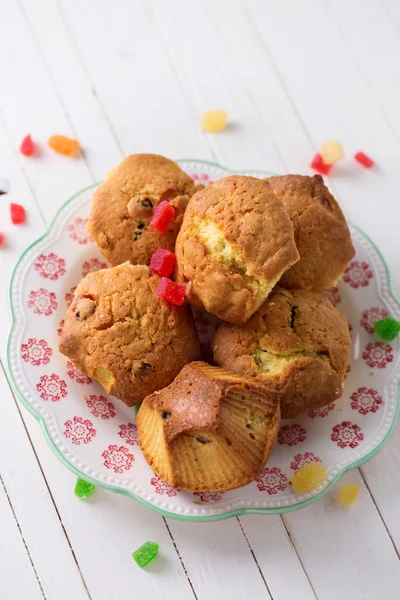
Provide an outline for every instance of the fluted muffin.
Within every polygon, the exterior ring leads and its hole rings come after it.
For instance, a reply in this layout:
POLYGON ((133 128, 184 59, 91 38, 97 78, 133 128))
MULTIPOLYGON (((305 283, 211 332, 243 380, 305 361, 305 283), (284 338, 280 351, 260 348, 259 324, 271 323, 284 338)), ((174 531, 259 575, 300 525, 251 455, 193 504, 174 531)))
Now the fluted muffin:
POLYGON ((351 343, 347 321, 344 315, 334 308, 326 297, 303 290, 286 290, 278 287, 252 318, 242 327, 225 324, 220 325, 212 342, 213 353, 216 364, 248 377, 252 377, 270 388, 279 392, 280 396, 282 418, 292 418, 303 412, 318 408, 338 399, 342 395, 347 362, 350 354, 349 347, 351 343))
POLYGON ((299 256, 294 241, 293 227, 285 209, 267 182, 251 177, 234 175, 219 180, 194 195, 188 205, 176 245, 176 256, 177 260, 176 277, 179 282, 187 284, 187 297, 190 303, 203 307, 209 312, 232 324, 244 324, 261 305, 284 272, 298 260, 299 256))
POLYGON ((168 387, 145 398, 136 418, 139 444, 146 460, 158 476, 174 487, 194 492, 217 491, 222 492, 245 485, 257 477, 264 466, 273 448, 279 428, 280 414, 278 395, 253 380, 201 362, 194 362, 184 367, 179 375, 168 387))
POLYGON ((136 266, 126 263, 115 267, 90 273, 80 282, 75 291, 73 300, 67 312, 59 346, 60 351, 65 355, 84 373, 101 383, 108 393, 112 394, 130 406, 142 401, 145 396, 171 383, 184 365, 199 356, 199 342, 191 311, 185 306, 178 307, 167 303, 156 295, 155 291, 160 279, 145 266, 136 266))
POLYGON ((103 254, 113 266, 129 260, 132 264, 149 264, 152 255, 159 247, 174 251, 176 239, 188 201, 197 189, 192 179, 182 171, 176 163, 161 156, 150 154, 137 154, 128 156, 116 167, 112 169, 105 179, 95 191, 88 223, 88 229, 103 254), (155 209, 160 202, 168 199, 175 210, 175 215, 165 233, 159 233, 149 226, 155 209))
POLYGON ((281 199, 293 223, 295 240, 300 256, 300 260, 284 273, 280 281, 280 285, 288 289, 297 288, 318 292, 335 285, 342 275, 348 263, 353 257, 355 253, 347 223, 339 205, 325 185, 322 177, 318 174, 312 177, 299 175, 272 176, 266 179, 277 196, 281 199))

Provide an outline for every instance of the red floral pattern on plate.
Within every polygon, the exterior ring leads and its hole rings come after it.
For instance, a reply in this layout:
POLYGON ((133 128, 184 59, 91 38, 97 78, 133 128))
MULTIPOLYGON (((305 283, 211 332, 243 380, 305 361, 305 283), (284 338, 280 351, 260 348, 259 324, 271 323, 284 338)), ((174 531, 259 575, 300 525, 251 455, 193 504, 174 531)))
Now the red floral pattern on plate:
POLYGON ((82 278, 86 276, 89 273, 98 271, 98 270, 107 268, 107 263, 104 262, 97 258, 93 258, 84 262, 82 266, 82 278))
POLYGON ((190 174, 190 176, 196 183, 200 183, 206 186, 211 185, 214 181, 210 179, 208 174, 204 173, 192 173, 194 174, 190 174))
POLYGON ((37 391, 40 392, 40 397, 46 401, 50 400, 53 402, 59 401, 67 396, 67 387, 66 382, 57 375, 54 373, 50 375, 44 375, 40 377, 40 382, 36 386, 37 391))
POLYGON ((373 307, 363 311, 361 317, 360 324, 369 334, 373 334, 375 330, 374 331, 373 323, 382 319, 390 315, 387 310, 383 308, 377 307, 373 307))
POLYGON ((371 388, 361 387, 355 392, 351 395, 351 408, 358 411, 361 415, 366 415, 370 412, 374 413, 377 412, 381 404, 383 404, 382 398, 377 391, 371 388))
POLYGON ((369 280, 373 277, 373 273, 369 265, 365 262, 352 261, 347 268, 343 276, 343 281, 350 284, 352 288, 356 289, 360 287, 365 287, 369 285, 369 280))
POLYGON ((107 450, 103 451, 102 456, 104 459, 104 463, 103 463, 106 468, 111 469, 116 473, 122 473, 129 470, 132 466, 135 459, 133 454, 131 454, 127 448, 123 446, 109 445, 107 450))
POLYGON ((129 423, 127 424, 123 424, 119 425, 119 436, 127 443, 131 445, 138 445, 137 427, 136 424, 129 423))
POLYGON ((96 435, 96 431, 93 426, 93 425, 89 419, 83 420, 84 417, 74 416, 72 420, 65 421, 66 430, 64 431, 64 435, 71 440, 74 445, 80 445, 82 441, 84 444, 88 444, 96 435))
POLYGON ((76 286, 73 286, 65 295, 65 300, 67 304, 67 306, 68 308, 71 304, 74 298, 74 293, 76 289, 76 286))
POLYGON ((26 344, 22 344, 21 347, 22 359, 26 362, 30 362, 34 366, 44 365, 50 363, 50 357, 52 354, 52 349, 48 345, 46 341, 42 339, 38 341, 36 338, 30 338, 26 344))
POLYGON ((206 502, 204 503, 211 502, 217 502, 221 500, 223 496, 223 493, 211 492, 194 492, 194 495, 199 497, 201 502, 206 502))
POLYGON ((281 427, 278 433, 278 444, 292 446, 298 443, 305 441, 307 436, 307 432, 304 428, 297 424, 290 425, 285 425, 281 427))
POLYGON ((320 408, 312 410, 308 412, 308 416, 311 418, 321 417, 322 418, 326 417, 329 413, 329 412, 333 411, 335 407, 335 403, 332 403, 320 408))
POLYGON ((58 336, 61 336, 62 332, 65 322, 65 320, 64 319, 60 321, 59 326, 57 330, 58 336))
POLYGON ((164 495, 165 494, 170 497, 175 496, 176 496, 177 493, 175 489, 170 486, 164 481, 157 476, 155 476, 150 480, 150 484, 155 487, 155 492, 160 495, 164 495))
POLYGON ((100 417, 103 419, 109 419, 115 417, 116 413, 115 409, 113 404, 103 396, 89 395, 89 400, 85 400, 92 414, 96 417, 100 417))
POLYGON ((57 309, 58 305, 56 298, 55 292, 50 292, 43 288, 39 288, 41 289, 35 291, 33 290, 29 293, 29 297, 27 303, 28 308, 32 309, 35 314, 48 316, 52 314, 53 311, 57 309))
POLYGON ((86 228, 88 219, 83 219, 77 216, 73 222, 68 225, 67 230, 69 235, 71 239, 83 245, 92 242, 93 240, 86 228))
POLYGON ((353 424, 349 421, 343 421, 342 423, 335 426, 332 429, 333 432, 331 436, 331 440, 337 443, 338 446, 343 449, 347 447, 354 448, 358 446, 360 442, 364 439, 364 435, 361 430, 361 429, 357 424, 353 424))
POLYGON ((341 296, 338 287, 333 287, 325 290, 321 293, 324 296, 330 300, 330 301, 335 308, 341 301, 341 296))
POLYGON ((76 383, 83 385, 84 384, 90 384, 93 380, 88 376, 77 369, 77 368, 71 361, 67 361, 67 372, 70 378, 76 381, 76 383))
POLYGON ((39 275, 44 278, 49 279, 53 281, 64 275, 66 271, 65 268, 65 261, 63 258, 59 258, 57 255, 51 252, 47 255, 41 254, 38 258, 35 264, 35 270, 38 271, 39 275))
POLYGON ((291 469, 296 472, 302 468, 307 464, 314 462, 322 462, 318 456, 311 452, 306 452, 300 455, 300 453, 294 456, 293 460, 290 465, 291 469))
POLYGON ((366 362, 368 366, 372 368, 376 367, 381 369, 386 367, 387 363, 391 363, 393 360, 393 355, 391 346, 383 342, 379 342, 371 343, 373 342, 367 344, 363 353, 362 357, 366 362))
POLYGON ((282 474, 281 469, 276 467, 270 468, 266 467, 262 472, 256 479, 258 491, 266 491, 270 495, 274 495, 280 491, 284 491, 287 487, 287 478, 283 472, 282 474))

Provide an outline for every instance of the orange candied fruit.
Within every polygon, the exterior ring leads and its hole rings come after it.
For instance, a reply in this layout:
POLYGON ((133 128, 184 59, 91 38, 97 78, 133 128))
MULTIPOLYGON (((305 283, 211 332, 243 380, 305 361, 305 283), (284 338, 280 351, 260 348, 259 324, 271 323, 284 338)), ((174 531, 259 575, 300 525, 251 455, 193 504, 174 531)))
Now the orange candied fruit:
POLYGON ((48 145, 55 151, 63 155, 68 156, 72 156, 76 155, 79 149, 79 142, 76 140, 63 135, 55 134, 48 139, 48 145))
POLYGON ((225 128, 227 119, 227 110, 213 110, 207 112, 202 115, 201 120, 201 127, 202 131, 209 132, 217 132, 221 131, 225 128))
POLYGON ((291 483, 294 491, 298 494, 302 494, 314 491, 322 485, 326 479, 328 475, 324 465, 320 462, 311 462, 302 467, 291 479, 291 483))
POLYGON ((357 500, 359 492, 359 485, 352 483, 344 483, 340 488, 337 497, 337 501, 341 504, 345 505, 349 505, 354 504, 357 500))
POLYGON ((338 162, 343 159, 344 155, 344 151, 343 146, 339 141, 335 140, 329 140, 322 144, 320 153, 322 158, 323 162, 330 165, 338 162))

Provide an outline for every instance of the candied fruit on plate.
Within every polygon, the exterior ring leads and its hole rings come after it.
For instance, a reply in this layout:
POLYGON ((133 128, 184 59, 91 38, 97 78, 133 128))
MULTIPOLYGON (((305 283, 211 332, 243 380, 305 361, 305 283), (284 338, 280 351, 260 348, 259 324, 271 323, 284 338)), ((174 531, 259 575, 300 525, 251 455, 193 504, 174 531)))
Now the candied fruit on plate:
POLYGON ((133 552, 132 556, 135 561, 139 567, 145 567, 158 553, 159 549, 159 545, 154 542, 148 541, 135 551, 133 552))
POLYGON ((55 134, 48 139, 48 145, 55 151, 63 155, 68 156, 73 156, 77 154, 79 147, 79 142, 76 140, 63 135, 55 134))
POLYGON ((374 327, 377 334, 382 340, 387 341, 391 341, 399 334, 400 330, 400 322, 396 320, 391 317, 387 317, 383 319, 373 323, 374 327))
POLYGON ((357 499, 360 485, 352 483, 346 483, 341 485, 337 497, 337 501, 341 504, 346 505, 350 505, 355 503, 357 499))
POLYGON ((225 128, 227 119, 227 110, 211 110, 203 114, 201 118, 201 129, 205 132, 217 132, 221 131, 225 128))
POLYGON ((330 165, 338 162, 343 159, 344 155, 344 151, 343 146, 339 141, 335 140, 330 140, 323 143, 321 147, 321 151, 320 154, 322 159, 325 164, 330 165))
POLYGON ((291 483, 294 491, 298 494, 304 494, 318 489, 325 481, 328 475, 324 465, 320 462, 311 462, 302 467, 297 473, 295 473, 291 479, 291 483))

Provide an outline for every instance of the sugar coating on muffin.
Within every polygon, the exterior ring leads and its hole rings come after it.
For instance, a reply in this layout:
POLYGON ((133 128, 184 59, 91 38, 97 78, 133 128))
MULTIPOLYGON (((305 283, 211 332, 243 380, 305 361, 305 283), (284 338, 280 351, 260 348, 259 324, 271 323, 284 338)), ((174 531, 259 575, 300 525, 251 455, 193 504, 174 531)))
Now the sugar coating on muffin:
POLYGON ((215 364, 247 376, 251 376, 280 393, 282 418, 292 418, 303 412, 318 408, 338 399, 343 394, 343 385, 347 362, 350 354, 349 347, 351 342, 347 321, 344 315, 335 309, 329 301, 321 295, 303 290, 287 290, 278 287, 252 318, 242 327, 225 324, 220 325, 212 342, 215 364))
POLYGON ((277 196, 281 199, 293 223, 295 239, 300 256, 300 260, 283 274, 279 284, 287 289, 298 288, 318 292, 335 285, 342 275, 348 263, 353 257, 355 253, 349 229, 340 207, 325 185, 322 177, 318 174, 312 177, 299 175, 272 176, 266 179, 277 196))
POLYGON ((258 309, 282 275, 299 257, 294 241, 293 226, 282 204, 275 195, 270 186, 260 179, 237 175, 224 178, 196 193, 188 204, 176 246, 177 266, 176 277, 179 282, 187 284, 187 298, 193 305, 202 306, 208 311, 226 321, 237 324, 244 323, 258 309))
POLYGON ((280 414, 278 394, 253 380, 201 362, 195 362, 185 366, 174 382, 166 388, 145 398, 137 415, 138 440, 146 460, 158 476, 174 487, 195 492, 205 491, 222 492, 245 485, 254 479, 263 468, 273 448, 279 428, 280 414))
POLYGON ((94 193, 88 224, 88 229, 103 254, 113 266, 129 260, 132 264, 149 264, 152 254, 160 247, 173 251, 176 239, 188 201, 197 188, 192 179, 173 161, 158 155, 148 154, 129 155, 117 167, 113 168, 94 193), (155 209, 160 202, 168 199, 174 208, 175 215, 165 233, 159 233, 149 226, 155 209))
POLYGON ((100 382, 107 391, 130 406, 142 401, 146 395, 169 384, 185 364, 199 357, 199 341, 191 312, 186 306, 178 307, 169 304, 154 294, 160 279, 145 266, 136 266, 126 263, 115 267, 88 274, 77 286, 72 303, 67 312, 61 337, 59 349, 84 373, 100 382))

